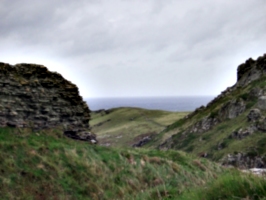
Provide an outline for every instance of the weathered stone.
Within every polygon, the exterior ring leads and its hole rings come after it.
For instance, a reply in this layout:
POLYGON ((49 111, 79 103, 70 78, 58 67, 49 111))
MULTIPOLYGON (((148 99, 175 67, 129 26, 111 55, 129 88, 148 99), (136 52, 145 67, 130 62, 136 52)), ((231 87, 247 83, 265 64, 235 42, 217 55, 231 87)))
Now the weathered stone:
POLYGON ((12 127, 17 127, 17 123, 13 121, 10 121, 6 123, 7 126, 12 127))
POLYGON ((71 130, 73 131, 65 131, 64 134, 68 137, 72 138, 73 139, 85 141, 88 141, 92 143, 92 144, 96 144, 97 143, 96 136, 93 134, 89 132, 84 132, 76 130, 71 130))
POLYGON ((132 147, 141 147, 148 143, 151 139, 151 137, 147 136, 143 138, 137 143, 132 145, 132 147))
POLYGON ((247 117, 248 119, 248 121, 250 121, 254 122, 260 119, 261 115, 261 111, 258 109, 254 109, 250 110, 250 111, 247 117))
POLYGON ((51 128, 60 126, 64 127, 66 131, 78 130, 75 135, 75 139, 80 139, 85 140, 92 137, 89 128, 90 111, 86 103, 82 99, 76 86, 63 78, 60 74, 48 71, 46 67, 40 65, 30 64, 18 64, 14 66, 4 63, 0 63, 0 115, 1 116, 0 123, 1 127, 7 126, 16 127, 28 127, 41 129, 44 128, 51 128), (82 135, 78 133, 82 131, 82 135))
POLYGON ((249 155, 246 153, 237 153, 235 154, 229 154, 223 159, 222 164, 226 166, 234 166, 242 169, 255 168, 264 168, 265 166, 265 158, 260 156, 250 155, 249 155))
POLYGON ((247 128, 238 130, 239 131, 234 131, 229 137, 229 139, 240 139, 240 140, 254 133, 257 129, 258 128, 254 125, 252 125, 248 127, 247 128))
POLYGON ((207 118, 204 118, 193 126, 191 130, 192 133, 200 133, 210 130, 213 126, 217 124, 218 122, 216 118, 209 117, 205 117, 207 118))
POLYGON ((266 96, 262 96, 258 98, 258 108, 262 110, 266 110, 266 96))
POLYGON ((253 88, 250 92, 249 95, 251 98, 255 98, 253 97, 257 98, 262 95, 263 90, 261 88, 255 87, 257 88, 253 88))
POLYGON ((261 120, 256 123, 257 128, 261 131, 265 132, 266 130, 266 118, 262 120, 261 120))
POLYGON ((251 81, 256 80, 266 73, 266 54, 264 54, 264 55, 260 57, 255 61, 251 58, 247 60, 244 64, 239 65, 237 71, 237 86, 244 86, 250 83, 251 81))
POLYGON ((245 111, 246 107, 245 102, 241 99, 237 99, 239 100, 232 100, 228 102, 223 106, 219 112, 219 117, 223 119, 232 119, 238 116, 245 111))

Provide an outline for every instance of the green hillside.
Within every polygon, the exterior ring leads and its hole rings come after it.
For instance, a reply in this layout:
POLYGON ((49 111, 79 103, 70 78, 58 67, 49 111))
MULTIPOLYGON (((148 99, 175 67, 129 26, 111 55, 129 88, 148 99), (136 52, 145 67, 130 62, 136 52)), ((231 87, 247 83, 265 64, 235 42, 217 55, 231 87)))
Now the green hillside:
POLYGON ((205 159, 200 159, 194 156, 178 151, 164 151, 141 149, 125 149, 103 147, 96 145, 92 145, 87 142, 76 141, 61 135, 61 130, 50 130, 34 132, 28 129, 0 128, 0 157, 1 161, 0 168, 0 193, 1 199, 57 199, 61 200, 70 199, 101 199, 105 200, 124 199, 128 200, 159 199, 227 199, 232 196, 241 197, 251 197, 248 199, 259 199, 266 195, 266 185, 264 179, 250 174, 245 174, 237 170, 224 168, 205 159), (225 187, 220 191, 218 187, 225 187), (255 195, 256 198, 251 198, 255 195))
POLYGON ((163 197, 177 196, 189 188, 196 186, 200 186, 226 172, 221 167, 206 160, 202 160, 184 153, 175 151, 162 152, 162 151, 139 149, 116 149, 90 145, 85 142, 77 141, 61 136, 60 131, 52 130, 53 131, 32 132, 29 130, 23 130, 0 128, 0 156, 1 160, 0 171, 0 193, 1 199, 159 199, 163 197))
POLYGON ((201 156, 205 156, 215 161, 221 162, 224 164, 231 164, 242 168, 265 167, 266 143, 266 102, 265 98, 266 84, 266 77, 264 73, 264 66, 266 70, 266 55, 255 61, 250 59, 245 63, 239 66, 238 71, 238 82, 234 86, 229 88, 211 102, 206 107, 202 107, 191 113, 187 117, 177 121, 159 134, 147 147, 158 147, 161 149, 173 149, 186 151, 201 156), (171 136, 166 139, 166 135, 171 136))
POLYGON ((125 107, 123 108, 118 108, 106 110, 95 111, 91 113, 91 117, 90 126, 92 127, 92 131, 96 134, 100 145, 119 147, 129 147, 136 143, 143 138, 148 136, 153 137, 157 134, 164 130, 167 126, 189 114, 189 112, 171 112, 159 110, 150 110, 138 108, 129 108, 125 107))

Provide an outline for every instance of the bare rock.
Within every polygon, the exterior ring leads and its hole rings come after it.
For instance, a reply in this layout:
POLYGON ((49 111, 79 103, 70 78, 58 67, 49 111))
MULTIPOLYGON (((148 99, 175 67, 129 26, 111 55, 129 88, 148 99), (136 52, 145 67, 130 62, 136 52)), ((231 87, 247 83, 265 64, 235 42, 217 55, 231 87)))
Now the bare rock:
POLYGON ((64 135, 66 135, 66 136, 76 140, 87 141, 92 143, 93 144, 99 143, 98 142, 96 138, 96 135, 90 132, 87 132, 83 131, 85 132, 75 131, 64 131, 64 135))
POLYGON ((258 121, 257 121, 256 125, 259 130, 265 132, 266 130, 266 117, 265 119, 258 121))
POLYGON ((266 70, 266 54, 262 55, 264 56, 259 57, 256 61, 251 58, 249 59, 244 63, 238 66, 237 73, 237 86, 244 86, 255 80, 259 79, 261 76, 265 74, 266 70))
POLYGON ((266 110, 266 96, 262 96, 258 98, 258 108, 262 110, 266 110))
POLYGON ((238 139, 240 140, 246 138, 248 136, 253 134, 257 129, 257 127, 253 125, 252 125, 248 127, 247 128, 238 130, 239 131, 234 131, 229 137, 229 139, 238 139))
POLYGON ((254 122, 260 119, 261 117, 261 111, 258 109, 254 109, 250 110, 250 111, 247 117, 248 121, 254 122))
POLYGON ((219 117, 223 119, 232 119, 238 116, 245 111, 246 108, 245 101, 244 101, 241 99, 235 100, 237 99, 233 99, 225 104, 223 106, 219 112, 219 117))
POLYGON ((151 137, 147 136, 143 138, 137 143, 132 145, 132 147, 141 147, 148 143, 151 139, 151 137))
POLYGON ((196 123, 190 128, 190 132, 193 133, 202 133, 209 130, 218 123, 218 120, 216 118, 206 117, 204 118, 200 121, 196 123))
POLYGON ((264 168, 265 166, 265 158, 260 156, 255 156, 249 155, 245 153, 237 153, 235 154, 229 154, 223 159, 222 164, 223 165, 228 166, 232 166, 237 167, 241 169, 258 168, 264 168))

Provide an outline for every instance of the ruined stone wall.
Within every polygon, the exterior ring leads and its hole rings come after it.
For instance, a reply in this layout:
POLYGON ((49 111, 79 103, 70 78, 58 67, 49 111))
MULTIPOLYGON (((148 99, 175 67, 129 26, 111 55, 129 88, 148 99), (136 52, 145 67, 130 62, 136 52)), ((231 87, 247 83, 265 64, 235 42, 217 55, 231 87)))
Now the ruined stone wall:
POLYGON ((66 80, 58 73, 48 71, 46 67, 40 65, 28 64, 18 64, 13 66, 5 63, 0 63, 0 126, 3 127, 7 126, 18 127, 29 127, 37 129, 52 128, 52 127, 63 126, 68 136, 79 137, 72 135, 82 131, 83 137, 86 138, 86 133, 84 134, 89 128, 90 111, 87 105, 79 94, 77 86, 66 80))

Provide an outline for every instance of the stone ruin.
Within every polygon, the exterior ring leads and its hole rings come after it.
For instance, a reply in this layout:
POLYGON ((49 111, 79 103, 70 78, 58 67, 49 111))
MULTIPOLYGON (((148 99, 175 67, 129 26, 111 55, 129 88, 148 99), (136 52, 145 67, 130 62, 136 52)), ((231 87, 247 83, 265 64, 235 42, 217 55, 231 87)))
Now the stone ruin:
POLYGON ((95 144, 96 142, 95 136, 89 132, 90 111, 87 105, 79 94, 77 86, 62 77, 59 73, 51 72, 45 67, 41 65, 29 64, 23 64, 11 65, 4 63, 0 63, 0 127, 32 128, 36 130, 50 128, 63 127, 65 135, 74 139, 90 141, 95 144))

